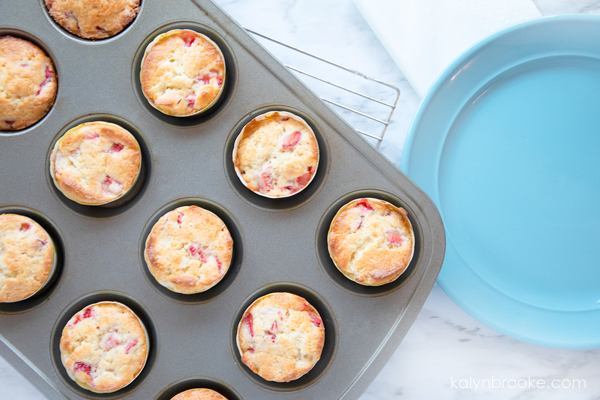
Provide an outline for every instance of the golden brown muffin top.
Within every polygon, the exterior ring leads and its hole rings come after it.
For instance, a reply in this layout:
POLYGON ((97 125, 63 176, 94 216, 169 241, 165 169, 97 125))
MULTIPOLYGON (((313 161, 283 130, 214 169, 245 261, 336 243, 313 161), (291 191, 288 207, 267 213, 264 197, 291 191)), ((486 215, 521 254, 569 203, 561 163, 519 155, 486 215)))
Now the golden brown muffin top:
POLYGON ((395 206, 385 201, 372 198, 360 198, 352 201, 342 207, 335 216, 331 224, 328 236, 328 246, 330 255, 336 266, 346 277, 362 285, 375 286, 381 285, 394 281, 406 270, 412 258, 414 250, 414 234, 406 210, 395 206))
POLYGON ((245 126, 236 141, 233 157, 235 170, 238 176, 249 189, 268 197, 286 197, 294 194, 305 188, 312 180, 317 170, 319 159, 319 149, 314 133, 310 127, 302 118, 287 112, 270 112, 256 117, 245 126))
POLYGON ((299 378, 311 370, 320 359, 325 339, 325 330, 323 322, 317 310, 303 298, 294 294, 284 292, 268 294, 256 300, 244 313, 238 327, 237 342, 242 361, 246 365, 254 372, 267 381, 288 382, 299 378))
POLYGON ((170 400, 228 400, 224 396, 210 389, 192 389, 179 393, 170 400))
POLYGON ((158 36, 147 46, 141 68, 140 78, 144 95, 152 106, 165 114, 175 116, 189 116, 197 114, 210 107, 219 97, 224 86, 226 76, 224 59, 219 47, 206 36, 191 30, 172 30, 158 36))
POLYGON ((102 39, 114 36, 120 32, 135 19, 139 11, 140 0, 44 0, 49 13, 56 22, 69 32, 86 39, 102 39))
POLYGON ((20 130, 32 125, 45 116, 53 104, 57 93, 57 81, 54 67, 50 58, 37 46, 26 40, 6 35, 8 36, 0 36, 0 130, 20 130))
POLYGON ((149 342, 146 330, 139 318, 125 305, 115 302, 102 302, 87 306, 72 317, 64 328, 60 341, 60 349, 62 362, 69 376, 79 385, 91 391, 101 393, 109 393, 120 389, 131 383, 141 372, 147 360, 149 346, 149 342))
POLYGON ((125 129, 112 123, 98 121, 79 125, 66 132, 64 136, 58 140, 51 155, 51 174, 58 189, 67 197, 81 204, 90 205, 106 204, 123 196, 135 183, 141 168, 141 151, 138 143, 134 136, 125 129))
POLYGON ((149 269, 152 274, 160 284, 172 291, 185 294, 191 294, 205 291, 217 284, 226 275, 232 259, 233 240, 227 227, 221 219, 211 212, 197 206, 184 206, 171 211, 162 216, 153 227, 147 239, 144 256, 149 269))
POLYGON ((47 232, 36 222, 25 216, 13 214, 0 214, 0 303, 7 302, 14 302, 26 299, 34 294, 46 283, 55 264, 55 255, 53 243, 47 232))

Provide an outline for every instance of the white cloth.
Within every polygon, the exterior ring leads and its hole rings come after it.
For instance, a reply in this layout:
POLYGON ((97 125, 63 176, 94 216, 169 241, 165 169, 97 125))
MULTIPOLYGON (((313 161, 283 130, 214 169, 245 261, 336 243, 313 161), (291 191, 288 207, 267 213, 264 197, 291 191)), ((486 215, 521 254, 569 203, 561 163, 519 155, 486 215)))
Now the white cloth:
POLYGON ((542 16, 531 0, 354 0, 357 7, 417 93, 421 98, 441 72, 460 54, 485 37, 499 30, 523 21, 542 16))

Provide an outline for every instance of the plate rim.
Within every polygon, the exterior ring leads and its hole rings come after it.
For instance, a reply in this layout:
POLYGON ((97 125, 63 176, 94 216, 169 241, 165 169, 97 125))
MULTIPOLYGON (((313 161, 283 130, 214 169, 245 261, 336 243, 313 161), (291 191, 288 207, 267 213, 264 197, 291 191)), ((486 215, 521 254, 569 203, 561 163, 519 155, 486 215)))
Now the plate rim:
MULTIPOLYGON (((448 224, 444 222, 447 239, 447 249, 444 266, 437 280, 437 282, 447 295, 466 312, 481 322, 504 334, 521 341, 536 345, 555 348, 584 350, 600 348, 600 338, 593 341, 581 340, 585 338, 575 336, 570 342, 562 338, 552 338, 552 333, 539 336, 540 329, 519 332, 519 327, 514 327, 515 323, 499 314, 485 314, 489 309, 489 301, 484 307, 473 304, 473 296, 464 296, 463 287, 453 285, 448 279, 449 264, 460 258, 472 275, 471 278, 480 282, 485 292, 495 292, 501 301, 518 303, 518 307, 531 313, 538 313, 541 317, 543 313, 579 315, 599 313, 600 309, 581 311, 563 311, 546 309, 525 303, 505 294, 479 276, 464 259, 449 230, 448 224), (531 335, 532 331, 539 334, 531 335)), ((531 27, 540 25, 583 22, 600 24, 600 16, 581 14, 565 14, 532 19, 501 30, 481 40, 463 52, 443 70, 425 94, 409 127, 401 159, 401 170, 413 180, 412 168, 418 164, 411 156, 422 120, 432 112, 431 105, 445 83, 455 75, 473 58, 483 50, 505 36, 518 31, 525 31, 531 27)), ((437 184, 440 155, 435 155, 435 164, 431 165, 436 180, 431 186, 436 188, 428 194, 440 210, 440 214, 444 217, 437 184)), ((441 140, 435 142, 436 145, 445 142, 448 133, 447 129, 436 136, 441 140)), ((447 120, 449 126, 456 121, 459 112, 447 120)), ((464 109, 464 102, 455 109, 464 109)), ((481 87, 474 84, 473 89, 479 90, 481 87)), ((460 99, 469 102, 467 98, 460 99)))

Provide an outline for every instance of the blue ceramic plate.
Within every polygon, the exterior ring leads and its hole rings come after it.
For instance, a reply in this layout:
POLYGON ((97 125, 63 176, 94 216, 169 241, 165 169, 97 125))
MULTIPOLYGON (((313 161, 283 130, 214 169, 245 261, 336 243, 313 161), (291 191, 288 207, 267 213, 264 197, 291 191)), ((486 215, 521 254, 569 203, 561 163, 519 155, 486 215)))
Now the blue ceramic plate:
POLYGON ((431 196, 442 214, 448 239, 446 257, 438 282, 448 295, 467 312, 502 333, 537 345, 573 349, 600 348, 600 16, 568 15, 540 19, 515 26, 485 39, 463 54, 441 75, 425 97, 411 126, 402 161, 402 170, 431 196))

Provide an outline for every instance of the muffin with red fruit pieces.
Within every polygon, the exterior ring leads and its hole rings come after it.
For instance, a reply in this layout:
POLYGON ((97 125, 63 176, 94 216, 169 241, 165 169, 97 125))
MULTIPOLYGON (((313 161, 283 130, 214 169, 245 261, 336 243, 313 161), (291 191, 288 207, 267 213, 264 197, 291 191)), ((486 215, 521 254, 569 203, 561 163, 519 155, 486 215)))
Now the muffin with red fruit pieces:
POLYGON ((147 265, 150 271, 159 284, 174 292, 185 294, 193 294, 206 291, 222 280, 229 268, 232 259, 233 247, 233 240, 227 227, 220 218, 211 212, 200 207, 192 205, 177 208, 163 215, 153 227, 146 241, 144 256, 147 265))
POLYGON ((237 344, 241 357, 242 362, 265 380, 279 382, 287 382, 298 379, 310 371, 320 359, 325 339, 325 330, 323 322, 317 310, 303 298, 294 294, 283 292, 269 294, 259 298, 246 309, 238 326, 237 337, 237 344))
POLYGON ((39 47, 28 41, 23 39, 6 35, 0 37, 0 130, 12 131, 26 128, 36 123, 46 115, 52 106, 56 97, 57 89, 57 81, 52 61, 39 47))
POLYGON ((222 94, 226 77, 226 69, 223 55, 219 47, 210 39, 204 35, 192 30, 181 30, 175 29, 159 35, 147 46, 141 65, 140 79, 143 93, 150 105, 165 114, 172 116, 183 117, 196 115, 205 111, 215 104, 222 94))
POLYGON ((336 267, 348 278, 362 285, 369 286, 377 286, 389 283, 397 279, 407 268, 413 256, 415 239, 413 230, 405 209, 396 206, 383 200, 371 198, 361 198, 352 201, 343 206, 336 214, 330 226, 327 238, 329 253, 336 267))
POLYGON ((237 175, 244 185, 254 192, 265 197, 276 198, 289 197, 301 191, 309 185, 316 173, 319 162, 319 150, 317 141, 314 133, 310 126, 301 118, 291 113, 281 111, 262 114, 246 124, 236 139, 233 151, 233 157, 234 167, 237 175))
POLYGON ((227 398, 215 391, 210 389, 206 389, 192 389, 182 392, 171 398, 171 400, 227 400, 227 398))
POLYGON ((140 374, 146 363, 149 351, 149 338, 144 325, 131 309, 119 302, 100 302, 86 307, 74 315, 63 329, 60 343, 61 361, 70 378, 83 388, 96 393, 111 393, 126 387, 140 374))
POLYGON ((27 217, 14 214, 0 214, 0 303, 10 303, 27 299, 44 288, 49 281, 56 267, 56 258, 55 249, 51 237, 38 223, 27 217))
POLYGON ((76 0, 44 0, 49 13, 55 21, 67 31, 80 37, 87 39, 102 39, 114 36, 119 33, 136 18, 139 11, 140 4, 140 0, 88 0, 84 1, 76 0))
POLYGON ((139 144, 133 135, 122 127, 112 123, 100 121, 80 124, 66 132, 56 143, 50 158, 50 172, 56 186, 67 198, 84 205, 100 205, 109 203, 122 197, 133 187, 140 173, 142 156, 139 144))

